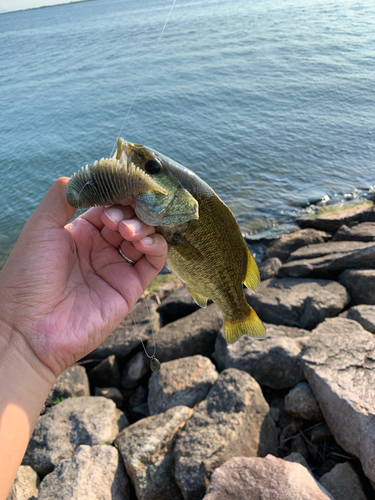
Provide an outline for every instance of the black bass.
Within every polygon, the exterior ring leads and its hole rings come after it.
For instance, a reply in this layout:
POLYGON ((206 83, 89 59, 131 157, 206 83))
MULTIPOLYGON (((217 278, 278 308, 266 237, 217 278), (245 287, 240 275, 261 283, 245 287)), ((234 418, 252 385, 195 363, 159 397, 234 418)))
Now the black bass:
POLYGON ((256 337, 263 337, 265 333, 264 325, 245 299, 243 284, 253 291, 258 288, 260 281, 257 265, 246 245, 237 222, 229 209, 209 186, 193 172, 161 154, 145 146, 134 144, 118 139, 117 150, 113 158, 101 160, 73 175, 66 188, 67 200, 74 208, 86 208, 91 206, 119 204, 126 199, 134 198, 136 215, 145 223, 156 227, 156 231, 164 236, 168 244, 167 266, 188 288, 193 298, 199 306, 206 307, 208 298, 216 303, 222 311, 224 320, 224 333, 228 342, 232 343, 245 334, 256 337))

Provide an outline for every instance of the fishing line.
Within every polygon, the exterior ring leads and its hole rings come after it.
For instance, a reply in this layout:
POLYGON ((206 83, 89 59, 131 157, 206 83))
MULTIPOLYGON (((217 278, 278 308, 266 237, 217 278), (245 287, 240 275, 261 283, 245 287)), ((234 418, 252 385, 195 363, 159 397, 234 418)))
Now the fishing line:
MULTIPOLYGON (((151 64, 151 58, 145 70, 137 89, 121 126, 117 137, 120 137, 125 124, 129 116, 131 110, 141 88, 143 84, 151 64)), ((165 30, 177 0, 173 0, 173 2, 164 25, 160 34, 157 42, 153 50, 153 54, 155 54, 165 30)), ((116 141, 111 152, 111 156, 113 156, 116 145, 116 141)))

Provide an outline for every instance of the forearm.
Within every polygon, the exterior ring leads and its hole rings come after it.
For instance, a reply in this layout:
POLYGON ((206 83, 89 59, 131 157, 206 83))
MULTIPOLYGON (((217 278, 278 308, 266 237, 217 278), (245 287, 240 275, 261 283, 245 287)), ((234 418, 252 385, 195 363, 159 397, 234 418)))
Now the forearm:
POLYGON ((38 372, 37 366, 38 360, 33 359, 33 354, 27 344, 21 339, 8 327, 0 321, 0 472, 0 500, 5 500, 25 452, 32 433, 44 402, 53 383, 53 378, 47 379, 38 372))

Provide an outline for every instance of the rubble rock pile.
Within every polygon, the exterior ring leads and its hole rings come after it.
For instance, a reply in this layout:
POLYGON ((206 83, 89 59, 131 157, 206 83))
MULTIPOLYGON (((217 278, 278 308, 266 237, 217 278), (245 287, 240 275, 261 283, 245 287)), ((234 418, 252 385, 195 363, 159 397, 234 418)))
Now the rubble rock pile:
POLYGON ((133 311, 133 320, 129 315, 99 348, 60 375, 46 401, 8 499, 28 499, 201 500, 250 500, 260 498, 274 500, 369 500, 375 496, 375 212, 368 204, 360 210, 303 221, 302 228, 273 242, 264 253, 260 269, 263 280, 257 293, 246 291, 248 301, 265 323, 267 334, 263 340, 245 336, 233 344, 227 344, 222 332, 222 315, 215 304, 199 309, 186 288, 173 282, 137 304, 133 311), (140 341, 144 341, 149 353, 153 352, 152 331, 156 342, 156 356, 162 362, 160 372, 151 372, 140 341))

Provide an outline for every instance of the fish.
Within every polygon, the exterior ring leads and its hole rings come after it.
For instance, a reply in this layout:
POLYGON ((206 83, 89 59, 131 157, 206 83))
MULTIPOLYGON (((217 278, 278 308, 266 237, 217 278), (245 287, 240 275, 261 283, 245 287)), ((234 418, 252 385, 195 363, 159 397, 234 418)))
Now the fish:
POLYGON ((168 246, 166 265, 187 287, 192 297, 199 306, 205 308, 209 298, 219 307, 223 315, 224 334, 227 341, 232 344, 243 335, 255 337, 264 337, 266 331, 262 322, 254 310, 246 301, 243 284, 255 293, 260 283, 258 267, 244 240, 235 217, 227 206, 207 183, 192 171, 149 147, 128 142, 118 137, 116 151, 113 157, 95 162, 91 167, 87 165, 71 177, 66 188, 66 194, 69 204, 76 208, 87 208, 92 206, 121 204, 124 200, 133 199, 135 212, 138 218, 149 225, 155 226, 155 230, 166 239, 168 246))

